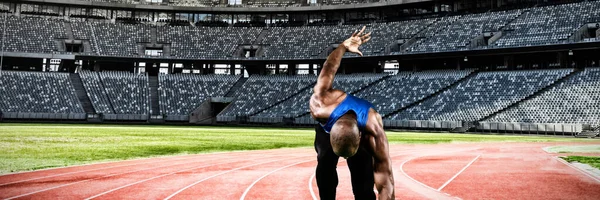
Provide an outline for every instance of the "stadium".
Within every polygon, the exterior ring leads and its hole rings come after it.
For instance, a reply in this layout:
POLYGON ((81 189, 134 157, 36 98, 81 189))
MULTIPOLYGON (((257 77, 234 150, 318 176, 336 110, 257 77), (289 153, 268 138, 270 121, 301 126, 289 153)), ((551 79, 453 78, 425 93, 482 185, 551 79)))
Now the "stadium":
MULTIPOLYGON (((346 52, 332 86, 371 103, 380 115, 390 143, 389 153, 394 167, 395 198, 403 199, 600 199, 600 143, 595 137, 600 135, 600 1, 564 0, 387 0, 255 0, 34 0, 0 1, 1 50, 0 61, 0 146, 6 151, 0 154, 0 199, 320 199, 315 179, 316 153, 312 147, 317 123, 312 117, 309 102, 325 61, 334 50, 355 31, 365 26, 373 39, 361 46, 362 56, 346 52)), ((337 199, 354 199, 350 175, 344 161, 340 158, 337 199)))

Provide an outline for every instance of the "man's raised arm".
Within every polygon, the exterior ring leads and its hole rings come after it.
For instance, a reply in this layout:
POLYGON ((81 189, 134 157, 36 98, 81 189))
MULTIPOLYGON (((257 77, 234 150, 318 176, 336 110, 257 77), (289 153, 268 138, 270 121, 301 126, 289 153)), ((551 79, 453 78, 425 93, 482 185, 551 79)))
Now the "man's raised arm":
POLYGON ((362 35, 366 27, 363 27, 361 31, 357 32, 355 31, 350 38, 346 40, 335 49, 328 57, 324 64, 319 76, 316 84, 313 91, 317 94, 323 94, 331 90, 332 88, 334 77, 340 65, 341 60, 344 54, 348 52, 356 53, 362 56, 362 53, 357 49, 360 45, 370 40, 370 33, 362 35))

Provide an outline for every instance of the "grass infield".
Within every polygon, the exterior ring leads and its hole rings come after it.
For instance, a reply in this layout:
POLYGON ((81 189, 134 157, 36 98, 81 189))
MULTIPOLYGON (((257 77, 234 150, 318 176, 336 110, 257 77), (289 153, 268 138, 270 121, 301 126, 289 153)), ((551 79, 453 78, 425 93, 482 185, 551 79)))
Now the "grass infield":
MULTIPOLYGON (((22 171, 99 162, 168 155, 193 154, 201 153, 227 151, 303 147, 309 147, 313 145, 315 131, 307 128, 258 128, 254 127, 244 128, 222 127, 121 125, 90 125, 36 124, 0 124, 0 174, 22 171)), ((539 136, 489 135, 464 134, 392 132, 387 132, 390 143, 401 143, 430 144, 456 142, 542 142, 565 141, 595 141, 587 139, 549 137, 539 136)))
POLYGON ((562 158, 568 162, 577 162, 585 164, 587 164, 598 169, 600 169, 600 157, 581 156, 568 156, 562 158))

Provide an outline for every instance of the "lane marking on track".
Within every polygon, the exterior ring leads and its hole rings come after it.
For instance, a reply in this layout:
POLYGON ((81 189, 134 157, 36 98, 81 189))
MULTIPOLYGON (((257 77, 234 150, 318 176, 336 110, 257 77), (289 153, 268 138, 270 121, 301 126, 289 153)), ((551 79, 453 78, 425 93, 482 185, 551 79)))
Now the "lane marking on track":
POLYGON ((204 155, 209 156, 222 154, 235 153, 235 155, 243 153, 251 153, 254 151, 267 151, 267 153, 271 153, 269 149, 264 150, 246 150, 234 151, 214 152, 194 154, 182 155, 174 155, 144 158, 116 161, 110 161, 68 166, 49 168, 32 171, 17 172, 4 174, 0 175, 0 178, 4 177, 39 172, 43 172, 53 170, 72 168, 79 167, 84 167, 96 165, 109 164, 114 164, 124 162, 128 162, 143 161, 157 159, 164 159, 164 160, 130 164, 115 166, 104 167, 96 169, 91 169, 80 171, 69 172, 58 174, 28 179, 5 183, 1 183, 0 186, 2 186, 24 182, 41 179, 77 173, 81 172, 85 172, 104 169, 111 169, 109 168, 128 166, 142 164, 149 164, 158 162, 171 161, 176 161, 186 159, 193 158, 204 155))
MULTIPOLYGON (((168 167, 169 165, 167 166, 162 166, 149 168, 131 171, 128 172, 111 174, 91 179, 87 179, 66 184, 56 186, 36 191, 7 198, 4 200, 9 200, 26 196, 31 195, 38 193, 55 189, 72 185, 80 183, 87 182, 98 179, 111 177, 124 174, 153 169, 164 167, 168 167)), ((185 164, 190 164, 188 163, 182 163, 185 164)), ((172 165, 171 165, 169 166, 174 166, 172 165)))
POLYGON ((309 179, 308 184, 310 185, 308 185, 312 199, 314 200, 318 200, 314 192, 313 188, 313 184, 312 184, 314 179, 316 175, 316 173, 313 173, 309 179))
POLYGON ((269 175, 278 171, 286 168, 304 163, 311 162, 315 161, 314 160, 311 160, 307 161, 303 161, 299 162, 284 166, 267 173, 256 180, 250 185, 248 186, 240 198, 240 200, 244 200, 246 196, 249 192, 252 187, 261 180, 269 175))
MULTIPOLYGON (((147 162, 141 163, 137 163, 122 165, 115 166, 111 166, 94 169, 92 169, 77 171, 63 173, 51 175, 23 180, 0 184, 0 186, 10 185, 25 182, 36 180, 61 176, 86 172, 101 170, 114 168, 131 166, 136 165, 143 165, 157 163, 161 162, 165 162, 164 160, 160 160, 160 161, 147 162)), ((170 161, 177 161, 187 159, 185 158, 181 158, 179 159, 167 160, 170 161)))
MULTIPOLYGON (((312 182, 314 181, 316 174, 316 172, 312 174, 312 175, 309 179, 309 184, 308 186, 313 200, 318 200, 314 191, 312 182)), ((422 150, 420 149, 413 150, 409 149, 407 149, 403 151, 402 152, 392 156, 389 157, 391 158, 401 156, 409 153, 420 152, 422 152, 422 150)), ((344 161, 344 159, 342 159, 337 162, 340 163, 344 161)), ((378 191, 374 188, 375 193, 377 194, 378 191)))
POLYGON ((242 160, 240 161, 235 161, 212 164, 188 168, 169 173, 156 176, 142 180, 125 185, 115 188, 87 198, 84 200, 88 200, 96 198, 107 194, 118 190, 148 181, 166 176, 186 171, 202 168, 225 164, 237 162, 249 161, 247 160, 242 160))
MULTIPOLYGON (((189 185, 179 190, 165 198, 164 200, 168 200, 172 198, 183 191, 196 185, 202 182, 215 177, 234 171, 241 169, 259 165, 269 163, 275 162, 283 160, 287 160, 285 159, 277 159, 279 160, 269 161, 263 162, 245 166, 240 167, 225 171, 211 176, 200 180, 189 185)), ((303 157, 307 157, 309 156, 305 156, 303 157)), ((297 158, 299 157, 295 157, 293 158, 297 158)))
POLYGON ((410 176, 403 170, 404 166, 406 163, 415 159, 427 156, 439 155, 455 153, 460 152, 470 151, 479 149, 480 148, 476 148, 472 149, 466 149, 453 151, 449 151, 441 153, 430 153, 414 157, 406 160, 402 163, 401 163, 399 171, 406 177, 420 185, 426 188, 451 198, 460 199, 459 197, 454 197, 448 193, 444 193, 425 184, 417 180, 410 176))
POLYGON ((457 173, 451 178, 446 182, 439 188, 438 187, 437 191, 440 191, 445 187, 452 181, 468 168, 471 165, 482 155, 478 155, 470 162, 457 173))
POLYGON ((7 198, 4 200, 9 200, 22 197, 31 195, 51 190, 68 186, 80 183, 88 182, 94 180, 111 177, 126 174, 142 171, 148 170, 165 167, 169 167, 174 166, 183 165, 200 162, 206 162, 204 161, 195 161, 191 162, 185 162, 183 163, 170 165, 160 166, 148 168, 137 170, 120 173, 115 173, 99 177, 73 182, 44 189, 31 192, 7 198))
POLYGON ((592 179, 600 183, 600 179, 596 177, 595 176, 590 174, 586 171, 578 168, 572 165, 566 161, 562 159, 559 157, 554 157, 555 159, 564 164, 570 167, 592 179))

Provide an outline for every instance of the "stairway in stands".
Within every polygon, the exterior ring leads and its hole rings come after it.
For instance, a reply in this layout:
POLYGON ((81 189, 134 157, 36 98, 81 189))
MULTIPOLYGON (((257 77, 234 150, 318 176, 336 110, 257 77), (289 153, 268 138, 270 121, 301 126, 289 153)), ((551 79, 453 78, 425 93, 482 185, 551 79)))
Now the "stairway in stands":
POLYGON ((225 95, 225 97, 234 97, 237 90, 242 87, 242 85, 246 82, 248 78, 241 77, 241 78, 237 80, 237 81, 230 89, 225 95))
POLYGON ((157 29, 156 27, 152 27, 150 32, 151 34, 150 43, 153 44, 157 44, 157 29))
POLYGON ((72 24, 70 23, 65 23, 65 29, 64 29, 66 32, 66 34, 69 40, 74 40, 75 38, 74 39, 74 34, 72 30, 73 28, 72 29, 72 24))
POLYGON ((95 109, 94 109, 90 99, 89 98, 84 87, 81 79, 79 75, 79 74, 72 73, 70 74, 69 75, 70 81, 72 84, 75 90, 77 96, 83 108, 86 113, 95 113, 95 109))
POLYGON ((253 42, 252 44, 254 44, 252 45, 262 44, 262 41, 267 34, 268 34, 269 30, 268 28, 263 28, 257 37, 253 42))
POLYGON ((264 111, 272 108, 294 97, 298 95, 300 95, 308 91, 311 91, 314 87, 316 83, 317 82, 313 83, 312 83, 299 90, 295 93, 290 95, 285 98, 270 105, 265 108, 262 109, 248 115, 249 116, 253 116, 264 111))
POLYGON ((150 91, 150 99, 151 111, 151 115, 159 115, 160 113, 159 102, 158 83, 158 76, 149 76, 148 83, 149 83, 150 91))

